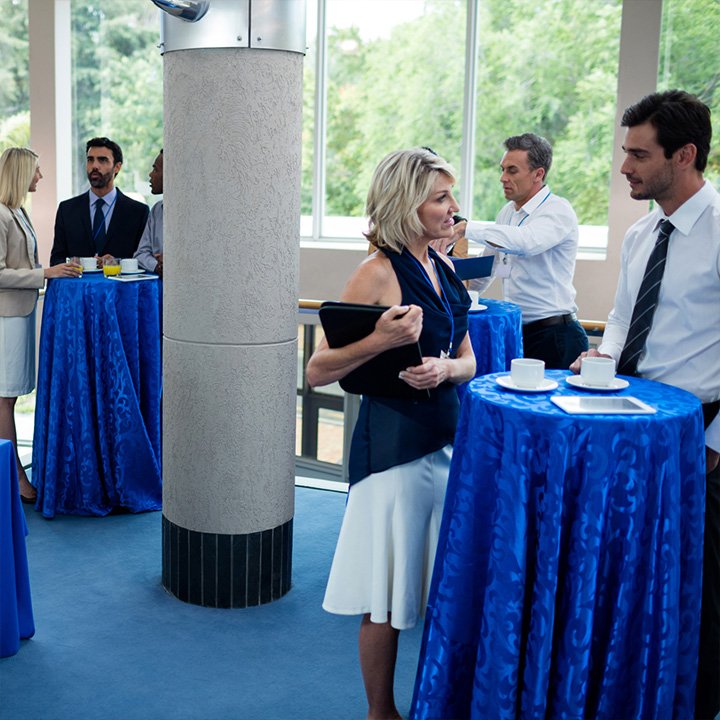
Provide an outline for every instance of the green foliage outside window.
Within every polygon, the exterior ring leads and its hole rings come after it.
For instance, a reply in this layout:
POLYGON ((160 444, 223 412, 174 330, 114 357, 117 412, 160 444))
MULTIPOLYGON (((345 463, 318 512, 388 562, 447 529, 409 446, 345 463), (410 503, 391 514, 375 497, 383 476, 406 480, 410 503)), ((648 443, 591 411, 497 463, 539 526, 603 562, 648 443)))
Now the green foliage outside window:
MULTIPOLYGON (((615 104, 622 0, 484 0, 480 3, 476 104, 477 110, 473 208, 465 210, 478 219, 492 219, 504 202, 499 182, 499 165, 504 137, 528 130, 545 135, 554 145, 555 159, 548 181, 555 192, 571 200, 582 223, 606 225, 615 104)), ((424 14, 395 26, 387 37, 364 39, 357 28, 329 28, 327 53, 326 214, 361 217, 371 171, 384 154, 400 147, 429 144, 460 170, 465 50, 465 0, 421 0, 424 14)), ((159 41, 158 10, 147 0, 73 2, 72 8, 74 192, 85 186, 84 142, 94 135, 107 135, 121 144, 126 156, 119 186, 148 194, 147 173, 162 142, 162 58, 156 46, 159 41)), ((697 94, 712 108, 715 134, 707 175, 716 185, 720 179, 720 2, 716 0, 664 0, 658 88, 681 87, 697 94)), ((29 116, 27 0, 0 0, 0 148, 29 143, 29 116)), ((302 214, 312 213, 315 91, 314 47, 305 60, 302 201, 302 214)), ((357 0, 358 14, 368 0, 357 0)))

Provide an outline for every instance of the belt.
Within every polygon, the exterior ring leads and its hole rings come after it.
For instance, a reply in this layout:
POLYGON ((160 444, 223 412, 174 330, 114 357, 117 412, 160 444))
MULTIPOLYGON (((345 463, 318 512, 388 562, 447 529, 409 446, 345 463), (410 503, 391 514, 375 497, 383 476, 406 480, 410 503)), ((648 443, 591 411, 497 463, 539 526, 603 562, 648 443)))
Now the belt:
POLYGON ((565 314, 561 315, 553 316, 528 323, 523 325, 523 330, 529 330, 541 327, 548 327, 563 324, 567 325, 575 322, 575 318, 574 314, 565 314))

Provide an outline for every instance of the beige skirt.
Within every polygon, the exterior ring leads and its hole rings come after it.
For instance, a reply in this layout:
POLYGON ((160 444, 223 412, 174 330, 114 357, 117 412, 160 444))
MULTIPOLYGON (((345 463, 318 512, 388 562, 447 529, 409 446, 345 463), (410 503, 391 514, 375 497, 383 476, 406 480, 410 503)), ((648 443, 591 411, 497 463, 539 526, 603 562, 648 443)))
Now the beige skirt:
POLYGON ((22 317, 0 317, 0 397, 18 397, 32 392, 35 386, 35 309, 29 315, 22 317))
POLYGON ((423 617, 427 602, 448 478, 452 448, 449 444, 440 450, 414 461, 367 477, 351 487, 323 604, 325 611, 342 615, 370 614, 371 622, 386 623, 389 612, 391 625, 400 630, 411 628, 423 617))

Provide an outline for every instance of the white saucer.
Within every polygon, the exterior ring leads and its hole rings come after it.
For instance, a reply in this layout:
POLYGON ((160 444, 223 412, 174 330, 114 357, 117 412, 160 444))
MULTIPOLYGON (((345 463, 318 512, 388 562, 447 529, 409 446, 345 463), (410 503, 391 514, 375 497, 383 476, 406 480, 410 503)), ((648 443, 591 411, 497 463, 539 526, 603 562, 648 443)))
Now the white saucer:
POLYGON ((143 274, 147 271, 143 270, 139 270, 137 271, 121 271, 120 275, 138 275, 143 274))
POLYGON ((614 392, 629 387, 629 382, 623 379, 616 377, 607 386, 590 385, 585 383, 579 375, 570 375, 565 378, 565 382, 574 387, 580 389, 597 392, 614 392))
POLYGON ((535 388, 523 388, 516 385, 513 381, 510 375, 496 377, 495 382, 505 389, 506 389, 522 393, 538 393, 547 392, 555 389, 559 386, 556 381, 546 378, 544 378, 541 385, 535 388))
POLYGON ((473 305, 469 308, 469 312, 478 312, 483 311, 488 309, 488 306, 481 304, 476 304, 478 305, 473 305))
POLYGON ((102 273, 104 269, 100 268, 95 268, 89 269, 85 268, 84 270, 83 268, 83 273, 102 273))

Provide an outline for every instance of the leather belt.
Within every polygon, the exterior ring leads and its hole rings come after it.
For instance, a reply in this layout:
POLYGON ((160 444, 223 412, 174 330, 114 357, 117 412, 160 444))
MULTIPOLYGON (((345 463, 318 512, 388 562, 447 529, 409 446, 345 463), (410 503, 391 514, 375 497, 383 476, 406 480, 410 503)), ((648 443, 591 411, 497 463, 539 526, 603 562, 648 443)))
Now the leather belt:
POLYGON ((572 314, 566 314, 562 315, 553 316, 528 323, 523 325, 523 330, 530 330, 534 328, 555 326, 556 325, 563 324, 567 325, 575 322, 575 316, 572 314))

